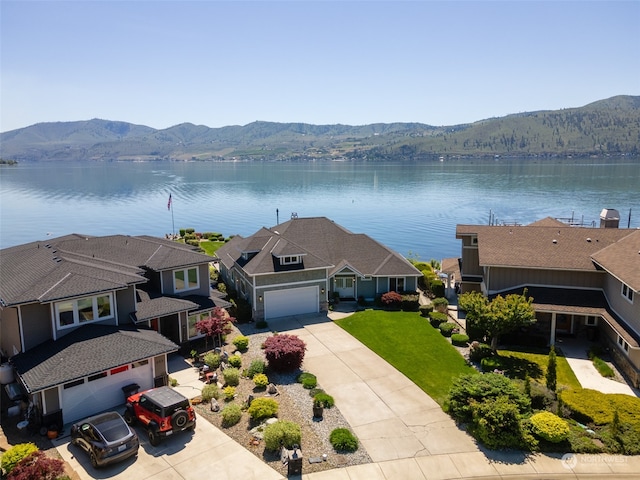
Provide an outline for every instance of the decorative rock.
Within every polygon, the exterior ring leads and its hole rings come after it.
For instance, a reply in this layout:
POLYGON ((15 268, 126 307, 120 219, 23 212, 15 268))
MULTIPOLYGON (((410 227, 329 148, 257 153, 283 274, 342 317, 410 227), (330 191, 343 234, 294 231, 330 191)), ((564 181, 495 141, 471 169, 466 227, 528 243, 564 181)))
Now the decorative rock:
POLYGON ((213 412, 218 412, 220 411, 220 407, 216 399, 212 399, 211 402, 210 406, 210 410, 213 412))
POLYGON ((269 393, 271 395, 277 395, 278 393, 278 391, 276 387, 273 383, 270 383, 267 387, 267 393, 269 393))
POLYGON ((254 399, 254 395, 250 394, 249 394, 246 401, 247 407, 251 405, 251 404, 254 399))

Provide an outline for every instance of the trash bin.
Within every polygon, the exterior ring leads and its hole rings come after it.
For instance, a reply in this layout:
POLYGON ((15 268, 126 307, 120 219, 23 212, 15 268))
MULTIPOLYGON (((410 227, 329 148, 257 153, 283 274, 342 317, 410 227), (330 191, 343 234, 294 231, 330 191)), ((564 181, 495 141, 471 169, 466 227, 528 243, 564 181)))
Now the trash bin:
POLYGON ((140 387, 137 383, 132 383, 122 387, 125 402, 127 401, 128 397, 134 394, 138 393, 140 387))
POLYGON ((293 449, 287 449, 283 447, 283 451, 281 457, 287 464, 288 471, 288 475, 302 475, 302 465, 303 457, 300 449, 297 445, 293 445, 293 449))

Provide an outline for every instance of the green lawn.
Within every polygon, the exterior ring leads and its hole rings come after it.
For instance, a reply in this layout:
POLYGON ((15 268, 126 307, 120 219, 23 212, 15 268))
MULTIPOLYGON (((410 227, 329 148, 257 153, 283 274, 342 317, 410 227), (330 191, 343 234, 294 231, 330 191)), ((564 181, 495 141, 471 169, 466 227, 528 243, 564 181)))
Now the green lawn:
POLYGON ((207 255, 213 256, 217 250, 219 248, 226 243, 223 241, 214 241, 204 240, 200 242, 199 246, 204 250, 207 255))
MULTIPOLYGON (((548 361, 548 352, 544 353, 535 353, 511 350, 498 350, 500 361, 500 369, 503 369, 508 376, 512 378, 519 378, 524 379, 526 374, 533 379, 545 384, 545 379, 548 361)), ((556 359, 557 385, 558 389, 565 387, 571 389, 578 389, 582 387, 568 363, 565 357, 557 353, 556 359)))
POLYGON ((458 352, 440 333, 438 329, 433 328, 428 320, 413 312, 391 312, 376 310, 366 310, 334 322, 344 329, 404 374, 442 406, 446 404, 448 393, 456 377, 465 373, 477 373, 475 369, 467 365, 464 359, 458 352))

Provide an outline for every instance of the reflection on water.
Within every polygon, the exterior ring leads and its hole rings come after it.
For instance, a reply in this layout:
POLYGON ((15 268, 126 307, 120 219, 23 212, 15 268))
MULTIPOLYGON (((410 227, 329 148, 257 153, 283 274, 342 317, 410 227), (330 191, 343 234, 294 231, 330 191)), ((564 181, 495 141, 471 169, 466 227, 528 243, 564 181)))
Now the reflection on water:
POLYGON ((410 164, 358 164, 342 162, 288 163, 188 163, 166 162, 142 163, 39 163, 0 168, 0 246, 4 247, 72 232, 94 235, 122 233, 131 235, 146 234, 161 236, 172 231, 172 215, 167 209, 168 194, 172 192, 175 229, 192 227, 196 230, 248 235, 264 225, 268 227, 285 220, 295 211, 300 216, 327 216, 354 232, 365 233, 404 254, 426 259, 459 256, 460 246, 454 235, 457 223, 488 223, 491 211, 498 221, 528 223, 547 216, 584 218, 585 223, 597 222, 601 208, 617 208, 622 216, 621 225, 626 226, 628 211, 632 209, 632 227, 640 227, 640 163, 586 159, 537 161, 527 160, 474 160, 410 164))

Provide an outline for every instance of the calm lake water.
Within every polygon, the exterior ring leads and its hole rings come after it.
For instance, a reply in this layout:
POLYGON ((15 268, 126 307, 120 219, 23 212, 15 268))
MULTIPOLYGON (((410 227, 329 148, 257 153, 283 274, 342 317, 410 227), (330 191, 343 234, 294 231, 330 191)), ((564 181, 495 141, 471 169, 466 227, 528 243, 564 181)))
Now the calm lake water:
POLYGON ((199 231, 217 231, 227 236, 233 234, 250 235, 262 226, 271 227, 290 218, 293 211, 300 216, 326 216, 354 232, 366 234, 405 255, 427 260, 459 256, 460 244, 455 238, 456 223, 487 224, 491 215, 499 222, 529 223, 544 217, 570 217, 599 225, 599 212, 604 208, 617 208, 621 215, 621 226, 626 227, 630 208, 632 228, 640 228, 640 163, 632 160, 571 159, 566 160, 466 160, 416 164, 362 164, 335 162, 294 163, 39 163, 0 167, 0 248, 70 233, 94 235, 121 234, 162 236, 173 231, 172 214, 167 208, 168 196, 172 194, 175 229, 191 227, 199 231))

